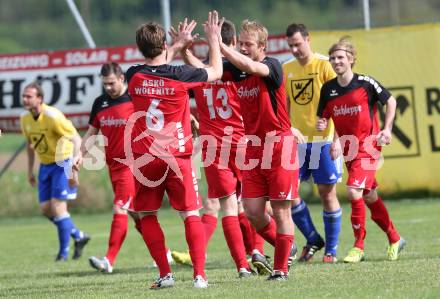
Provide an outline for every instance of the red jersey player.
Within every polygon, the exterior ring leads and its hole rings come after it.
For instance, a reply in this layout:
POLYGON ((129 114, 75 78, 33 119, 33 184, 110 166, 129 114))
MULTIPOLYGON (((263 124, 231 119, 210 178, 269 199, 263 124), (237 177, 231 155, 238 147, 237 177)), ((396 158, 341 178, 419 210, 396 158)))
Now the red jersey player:
POLYGON ((242 24, 239 40, 240 54, 222 43, 221 48, 224 57, 243 72, 235 74, 234 79, 237 83, 237 96, 240 102, 245 131, 249 140, 246 149, 246 159, 248 163, 243 171, 243 203, 247 216, 258 232, 262 236, 275 247, 274 262, 274 270, 267 280, 285 280, 288 276, 288 260, 293 240, 294 225, 290 215, 291 200, 298 198, 298 166, 293 164, 296 162, 297 150, 286 107, 285 81, 280 63, 276 59, 265 56, 268 33, 266 28, 257 22, 245 20, 242 24), (276 225, 270 221, 270 217, 265 211, 265 204, 268 199, 271 204, 276 225), (247 167, 252 163, 254 167, 247 167))
MULTIPOLYGON (((202 145, 202 154, 205 174, 208 187, 208 198, 203 202, 204 213, 202 219, 205 228, 206 242, 208 243, 217 226, 218 211, 222 209, 222 225, 226 241, 237 268, 240 278, 250 276, 251 272, 246 257, 246 251, 251 254, 257 246, 262 253, 264 242, 252 228, 243 211, 241 203, 238 199, 241 193, 241 184, 242 178, 241 171, 237 166, 235 160, 238 152, 245 148, 244 131, 239 102, 236 93, 235 85, 232 81, 232 72, 238 70, 231 64, 224 59, 223 64, 223 75, 221 80, 204 84, 193 89, 194 97, 198 108, 200 138, 202 145)), ((234 49, 236 45, 236 33, 234 24, 227 20, 223 23, 221 31, 222 41, 234 49)), ((191 65, 202 67, 206 66, 185 49, 182 53, 182 57, 191 65)), ((176 262, 187 260, 184 254, 172 251, 172 255, 176 262)))
MULTIPOLYGON (((124 145, 124 131, 127 120, 133 112, 133 106, 130 98, 127 92, 127 88, 124 82, 125 78, 121 68, 116 62, 110 62, 102 65, 100 73, 105 93, 97 98, 95 100, 91 111, 88 130, 84 136, 81 149, 84 156, 89 150, 100 130, 106 141, 105 151, 107 164, 114 193, 113 210, 113 217, 108 244, 107 253, 103 259, 93 256, 89 258, 90 265, 99 271, 109 273, 113 272, 113 264, 125 239, 128 227, 128 219, 127 210, 132 210, 135 191, 134 178, 129 166, 117 161, 125 158, 124 145)), ((135 212, 128 212, 135 222, 136 229, 141 233, 140 220, 135 212)))
POLYGON ((391 131, 396 109, 396 100, 380 83, 368 76, 353 73, 352 68, 356 59, 356 52, 349 39, 343 38, 329 49, 330 62, 338 77, 331 80, 322 85, 318 114, 320 118, 317 123, 317 130, 324 130, 327 126, 329 117, 333 120, 337 132, 343 145, 344 157, 348 172, 347 189, 352 208, 351 221, 355 239, 354 247, 350 251, 343 261, 349 263, 356 263, 364 260, 364 248, 366 213, 365 202, 371 212, 371 217, 388 236, 389 244, 387 255, 389 260, 397 260, 400 252, 406 243, 394 227, 387 210, 382 200, 378 195, 376 189, 378 185, 375 178, 375 174, 379 164, 381 145, 391 144, 391 131), (384 126, 380 131, 377 113, 377 102, 379 102, 386 106, 384 126))
MULTIPOLYGON (((167 64, 167 52, 166 35, 162 26, 151 21, 139 27, 136 33, 137 46, 145 58, 145 64, 131 67, 127 72, 128 90, 133 102, 135 112, 132 117, 133 122, 126 127, 129 131, 132 127, 132 141, 130 145, 135 158, 133 168, 136 179, 136 194, 134 202, 134 210, 138 212, 141 218, 142 234, 146 245, 159 269, 159 277, 150 288, 154 289, 173 286, 174 280, 167 258, 163 232, 157 220, 157 211, 161 206, 163 195, 166 190, 172 207, 178 211, 184 220, 186 238, 194 269, 194 288, 204 288, 208 286, 204 269, 205 265, 205 239, 203 227, 198 212, 201 206, 196 179, 191 164, 192 145, 188 90, 204 82, 217 80, 221 77, 222 71, 221 55, 219 49, 220 24, 217 12, 210 12, 204 27, 209 46, 210 67, 200 69, 189 66, 174 66, 167 64)), ((192 32, 196 24, 193 20, 189 23, 185 20, 180 27, 177 44, 184 46, 193 39, 192 32)))

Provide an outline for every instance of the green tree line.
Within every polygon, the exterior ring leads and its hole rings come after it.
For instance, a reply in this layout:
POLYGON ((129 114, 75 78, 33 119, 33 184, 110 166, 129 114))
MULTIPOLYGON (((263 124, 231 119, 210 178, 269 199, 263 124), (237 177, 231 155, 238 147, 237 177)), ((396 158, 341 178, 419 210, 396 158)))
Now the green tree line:
MULTIPOLYGON (((311 30, 326 30, 363 28, 363 19, 362 0, 170 0, 172 22, 175 24, 184 17, 195 18, 201 25, 205 19, 208 10, 217 9, 222 15, 239 25, 243 19, 257 19, 269 29, 270 34, 282 34, 289 23, 296 22, 306 23, 311 30)), ((88 47, 65 1, 61 0, 1 0, 0 5, 0 53, 8 53, 88 47)), ((142 23, 148 20, 162 21, 160 0, 74 0, 98 46, 109 46, 133 44, 135 29, 142 23)), ((414 24, 440 21, 440 0, 370 0, 371 22, 373 27, 414 24)), ((200 24, 196 31, 203 32, 200 24)))

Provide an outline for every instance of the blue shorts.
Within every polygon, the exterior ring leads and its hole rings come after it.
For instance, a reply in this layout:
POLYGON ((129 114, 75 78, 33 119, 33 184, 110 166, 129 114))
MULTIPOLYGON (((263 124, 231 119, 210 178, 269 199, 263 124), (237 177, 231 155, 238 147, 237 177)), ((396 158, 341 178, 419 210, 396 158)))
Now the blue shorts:
POLYGON ((298 144, 298 149, 299 161, 301 166, 300 171, 300 181, 308 181, 312 175, 315 184, 335 184, 341 181, 342 173, 342 158, 340 157, 334 161, 330 155, 330 150, 331 142, 316 142, 314 143, 298 144))
POLYGON ((53 198, 61 200, 71 200, 76 199, 77 191, 77 187, 71 188, 68 182, 68 174, 71 168, 71 163, 70 158, 66 160, 61 162, 49 164, 41 164, 39 169, 38 184, 39 202, 41 203, 49 200, 53 198))

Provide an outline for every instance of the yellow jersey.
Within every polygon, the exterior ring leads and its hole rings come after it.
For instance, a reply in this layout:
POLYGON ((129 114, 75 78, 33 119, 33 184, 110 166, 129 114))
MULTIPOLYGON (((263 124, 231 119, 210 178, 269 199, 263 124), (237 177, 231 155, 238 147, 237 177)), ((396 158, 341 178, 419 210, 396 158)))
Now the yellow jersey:
POLYGON ((336 76, 326 56, 314 52, 312 59, 307 64, 303 66, 294 58, 286 62, 282 65, 284 74, 286 77, 286 92, 290 102, 290 117, 292 126, 300 130, 303 135, 307 137, 308 142, 330 141, 333 139, 334 129, 333 122, 330 121, 327 129, 322 132, 316 131, 317 116, 317 112, 320 96, 320 91, 323 84, 336 76))
POLYGON ((74 136, 77 132, 70 120, 67 119, 61 111, 54 107, 42 104, 42 111, 36 120, 28 110, 22 114, 20 119, 22 132, 35 151, 38 155, 39 159, 42 164, 49 164, 64 160, 72 156, 73 148, 73 144, 69 139, 74 136))

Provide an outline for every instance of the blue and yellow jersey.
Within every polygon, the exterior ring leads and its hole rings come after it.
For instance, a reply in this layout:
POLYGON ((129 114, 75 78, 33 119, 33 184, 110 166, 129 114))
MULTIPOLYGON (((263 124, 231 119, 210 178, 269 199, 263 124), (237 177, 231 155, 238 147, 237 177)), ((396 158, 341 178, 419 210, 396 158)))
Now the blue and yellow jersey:
POLYGON ((42 107, 42 111, 36 120, 33 115, 27 111, 21 115, 21 126, 22 132, 38 155, 39 159, 42 164, 49 164, 64 160, 72 156, 73 146, 72 142, 68 140, 76 134, 77 132, 70 120, 65 117, 63 113, 56 108, 43 104, 42 107))
POLYGON ((324 132, 318 132, 315 127, 318 118, 317 112, 320 96, 320 91, 323 84, 336 76, 326 56, 316 53, 315 52, 310 62, 304 66, 300 65, 298 61, 294 58, 286 62, 282 65, 284 74, 286 77, 286 92, 290 102, 290 117, 292 126, 300 130, 303 135, 307 137, 308 142, 319 141, 332 141, 334 132, 334 126, 332 121, 324 132))

